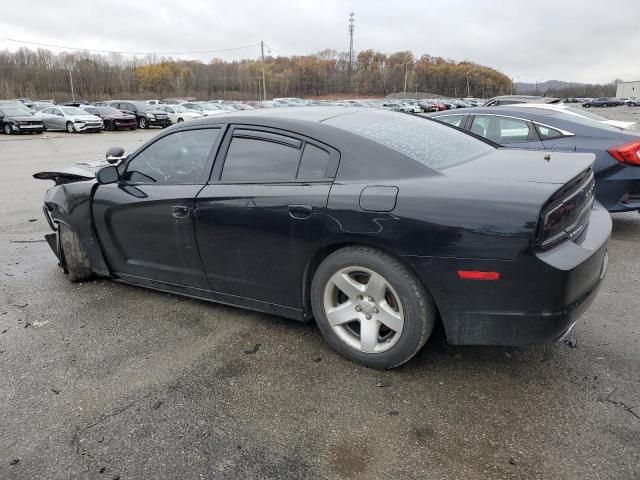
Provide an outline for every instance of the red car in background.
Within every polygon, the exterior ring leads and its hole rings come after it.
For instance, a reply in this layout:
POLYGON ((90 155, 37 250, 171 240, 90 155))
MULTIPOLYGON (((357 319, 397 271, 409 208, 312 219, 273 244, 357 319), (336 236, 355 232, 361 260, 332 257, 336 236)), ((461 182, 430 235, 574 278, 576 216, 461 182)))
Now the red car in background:
POLYGON ((127 114, 115 108, 108 106, 83 106, 84 110, 91 114, 98 116, 103 120, 105 130, 112 131, 122 129, 126 129, 135 130, 137 127, 136 117, 133 115, 127 114))

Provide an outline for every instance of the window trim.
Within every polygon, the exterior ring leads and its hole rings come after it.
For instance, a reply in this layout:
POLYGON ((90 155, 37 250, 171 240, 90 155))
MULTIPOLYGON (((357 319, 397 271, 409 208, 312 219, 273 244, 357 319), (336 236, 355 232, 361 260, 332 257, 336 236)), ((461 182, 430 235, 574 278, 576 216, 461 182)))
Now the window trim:
POLYGON ((242 185, 246 184, 277 185, 287 184, 292 185, 333 183, 337 174, 340 158, 340 154, 338 150, 322 142, 298 133, 266 126, 241 124, 229 124, 216 156, 212 172, 207 185, 242 185), (282 144, 291 148, 296 148, 293 143, 278 141, 273 137, 288 137, 301 142, 299 149, 298 164, 296 171, 296 176, 300 168, 306 142, 329 153, 330 158, 325 177, 319 178, 295 178, 278 180, 264 179, 237 181, 222 181, 222 174, 230 145, 236 131, 242 131, 240 138, 248 138, 282 144), (251 134, 248 132, 256 132, 251 134))
MULTIPOLYGON (((563 137, 556 137, 561 138, 577 135, 574 133, 557 127, 533 120, 511 115, 490 113, 486 113, 474 112, 474 114, 470 115, 469 130, 470 130, 473 120, 477 116, 495 116, 500 117, 511 118, 531 123, 535 125, 541 125, 539 126, 550 128, 559 131, 563 134, 563 137)), ((542 141, 541 137, 539 141, 542 141)))
POLYGON ((191 126, 168 132, 157 137, 151 142, 144 145, 129 155, 125 162, 118 167, 121 180, 117 183, 124 185, 139 186, 139 185, 158 186, 193 185, 206 185, 212 171, 217 153, 225 133, 226 125, 220 124, 212 124, 214 125, 191 126), (195 130, 219 130, 218 135, 213 144, 208 156, 204 171, 209 173, 203 174, 203 181, 198 183, 160 183, 132 182, 123 179, 126 173, 130 163, 136 159, 137 157, 159 141, 171 135, 182 132, 193 131, 195 130))
MULTIPOLYGON (((481 113, 477 112, 470 116, 468 123, 468 131, 479 138, 483 138, 497 145, 508 148, 509 145, 536 142, 542 142, 538 131, 533 120, 510 115, 486 113, 481 113), (529 126, 529 132, 526 139, 527 140, 509 143, 497 143, 490 139, 478 135, 471 131, 475 118, 481 116, 488 116, 499 117, 509 119, 518 120, 527 123, 529 126), (535 138, 530 139, 531 133, 535 134, 535 138)), ((551 128, 558 130, 557 128, 548 126, 551 128)))

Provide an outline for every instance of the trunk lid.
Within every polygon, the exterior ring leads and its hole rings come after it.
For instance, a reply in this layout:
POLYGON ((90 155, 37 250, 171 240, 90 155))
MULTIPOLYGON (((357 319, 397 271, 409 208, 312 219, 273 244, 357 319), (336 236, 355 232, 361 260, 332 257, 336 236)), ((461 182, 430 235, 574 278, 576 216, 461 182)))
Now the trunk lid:
POLYGON ((595 159, 595 155, 590 153, 572 153, 552 151, 532 151, 520 149, 498 148, 493 152, 471 161, 442 170, 442 174, 477 179, 503 180, 563 185, 591 167, 595 159))

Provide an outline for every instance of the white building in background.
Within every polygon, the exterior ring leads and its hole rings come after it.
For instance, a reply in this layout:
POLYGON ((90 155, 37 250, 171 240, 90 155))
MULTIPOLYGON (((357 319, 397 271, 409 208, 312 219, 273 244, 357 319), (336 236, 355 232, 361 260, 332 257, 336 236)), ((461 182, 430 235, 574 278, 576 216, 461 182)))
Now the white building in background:
POLYGON ((631 98, 636 97, 640 98, 640 80, 637 81, 621 82, 617 84, 616 94, 616 98, 631 98))

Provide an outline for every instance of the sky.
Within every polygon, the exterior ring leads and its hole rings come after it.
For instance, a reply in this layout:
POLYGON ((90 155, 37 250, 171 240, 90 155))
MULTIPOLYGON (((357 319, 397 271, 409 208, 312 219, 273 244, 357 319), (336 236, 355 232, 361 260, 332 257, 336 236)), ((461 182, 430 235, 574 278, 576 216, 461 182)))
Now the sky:
POLYGON ((265 41, 265 53, 273 56, 311 54, 327 48, 348 51, 348 14, 355 13, 354 50, 374 49, 388 53, 410 49, 417 57, 425 53, 458 61, 466 60, 493 67, 517 81, 532 82, 553 79, 590 83, 610 82, 617 78, 627 81, 640 79, 640 0, 610 0, 606 2, 594 0, 510 0, 349 0, 305 0, 295 1, 273 0, 208 0, 107 0, 33 0, 11 3, 10 8, 3 8, 0 17, 0 48, 14 50, 21 46, 38 47, 19 43, 7 39, 67 46, 79 49, 136 52, 185 52, 235 49, 213 53, 171 55, 177 59, 193 58, 207 62, 213 57, 225 59, 256 58, 260 55, 259 41, 265 41))

